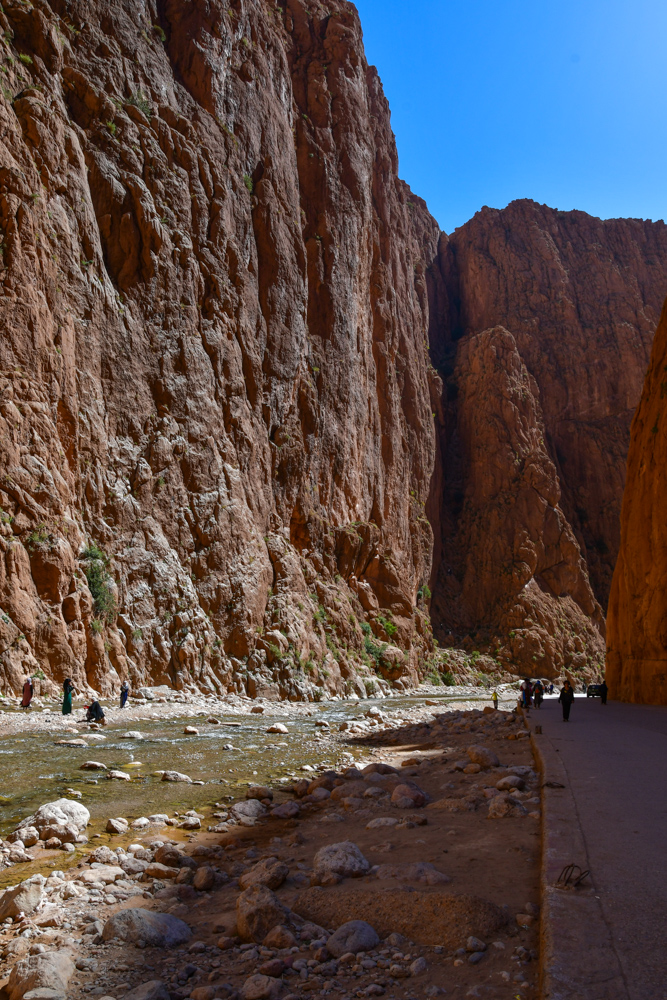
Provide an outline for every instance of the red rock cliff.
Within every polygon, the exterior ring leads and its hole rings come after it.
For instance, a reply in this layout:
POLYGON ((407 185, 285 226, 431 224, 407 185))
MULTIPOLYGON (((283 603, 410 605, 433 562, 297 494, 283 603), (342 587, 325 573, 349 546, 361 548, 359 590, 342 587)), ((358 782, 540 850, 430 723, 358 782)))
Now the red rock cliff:
POLYGON ((554 674, 566 669, 601 668, 604 627, 600 605, 605 608, 618 545, 618 525, 630 423, 640 393, 661 302, 667 290, 667 226, 633 219, 600 221, 580 212, 561 212, 523 200, 500 211, 485 209, 440 244, 439 267, 431 269, 432 297, 431 356, 445 383, 439 413, 439 486, 428 503, 436 534, 433 617, 439 638, 496 653, 502 662, 516 662, 524 672, 554 674))
POLYGON ((606 676, 612 699, 651 704, 667 704, 667 506, 665 499, 667 484, 667 310, 666 303, 656 333, 641 400, 633 421, 627 467, 627 478, 622 507, 620 550, 613 578, 608 613, 606 676))
POLYGON ((424 340, 429 321, 425 269, 437 252, 438 229, 423 205, 397 177, 397 156, 381 82, 365 61, 358 15, 345 0, 288 0, 283 9, 269 2, 40 0, 6 0, 0 22, 8 42, 1 103, 0 224, 2 228, 0 379, 0 686, 16 690, 28 669, 110 693, 122 678, 298 698, 375 687, 377 670, 393 678, 412 672, 430 639, 427 615, 416 606, 418 589, 429 577, 433 535, 423 512, 435 454, 424 340))

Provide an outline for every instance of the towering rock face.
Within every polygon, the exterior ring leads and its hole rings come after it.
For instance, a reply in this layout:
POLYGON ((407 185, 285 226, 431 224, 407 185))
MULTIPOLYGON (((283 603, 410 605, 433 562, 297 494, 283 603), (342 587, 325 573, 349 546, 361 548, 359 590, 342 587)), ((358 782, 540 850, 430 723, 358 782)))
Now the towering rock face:
POLYGON ((417 605, 418 588, 429 578, 432 536, 424 511, 435 453, 424 339, 430 321, 425 272, 437 252, 438 228, 422 204, 399 179, 388 108, 376 72, 366 64, 356 12, 342 0, 288 0, 284 6, 241 0, 106 0, 6 0, 0 18, 10 48, 1 100, 0 222, 2 229, 0 384, 0 687, 17 690, 27 670, 110 693, 122 678, 298 698, 375 687, 377 668, 392 680, 412 671, 431 640, 427 615, 417 605))
POLYGON ((630 423, 640 395, 656 321, 667 286, 667 226, 635 220, 598 220, 579 212, 563 213, 522 200, 501 211, 485 209, 440 244, 439 266, 431 269, 431 357, 446 385, 438 403, 439 467, 428 508, 436 533, 432 612, 436 633, 442 640, 496 653, 501 661, 517 663, 523 672, 551 674, 587 666, 591 672, 602 665, 604 627, 600 605, 605 608, 618 545, 618 525, 630 423))
POLYGON ((613 578, 608 615, 607 667, 606 676, 612 698, 640 703, 667 704, 667 527, 665 493, 667 486, 667 418, 665 402, 667 395, 667 303, 656 333, 642 397, 632 424, 625 491, 622 505, 620 550, 613 578))

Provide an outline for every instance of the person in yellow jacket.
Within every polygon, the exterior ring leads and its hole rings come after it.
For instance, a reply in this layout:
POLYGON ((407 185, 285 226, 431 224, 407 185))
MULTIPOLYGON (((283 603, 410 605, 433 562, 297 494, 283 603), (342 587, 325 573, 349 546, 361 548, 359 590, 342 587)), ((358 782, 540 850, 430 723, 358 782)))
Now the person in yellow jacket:
POLYGON ((492 695, 492 699, 494 707, 494 709, 498 710, 498 695, 496 690, 495 689, 492 695))

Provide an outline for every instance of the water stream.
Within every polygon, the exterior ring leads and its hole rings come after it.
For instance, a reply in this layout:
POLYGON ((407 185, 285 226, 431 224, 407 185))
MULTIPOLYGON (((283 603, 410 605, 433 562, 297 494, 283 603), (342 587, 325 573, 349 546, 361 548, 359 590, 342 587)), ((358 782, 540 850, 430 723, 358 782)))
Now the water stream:
MULTIPOLYGON (((191 716, 152 719, 107 726, 94 734, 85 729, 70 738, 83 737, 89 745, 80 747, 58 745, 58 741, 71 736, 64 732, 26 731, 0 737, 0 833, 4 836, 42 803, 67 795, 70 788, 81 793, 81 801, 91 813, 88 835, 103 833, 109 816, 125 816, 128 820, 157 813, 170 814, 194 808, 204 815, 204 828, 218 804, 242 797, 248 782, 273 784, 294 775, 305 776, 300 767, 346 766, 368 753, 353 741, 342 744, 322 736, 316 722, 324 720, 337 732, 340 722, 361 716, 373 704, 396 715, 424 705, 424 695, 392 698, 388 701, 330 702, 310 706, 310 715, 218 715, 219 725, 191 716), (109 779, 104 772, 80 771, 81 764, 92 759, 131 775, 131 781, 109 779), (151 772, 162 770, 180 770, 203 785, 165 782, 151 772), (288 734, 268 734, 266 730, 275 720, 287 724, 288 734), (142 739, 122 738, 127 731, 142 733, 142 739), (198 735, 184 735, 185 725, 197 727, 198 735)), ((58 859, 19 865, 0 871, 0 888, 45 867, 68 867, 85 848, 79 848, 75 854, 58 854, 58 859)), ((462 701, 460 693, 427 697, 443 704, 462 701)), ((136 835, 112 840, 115 846, 137 839, 136 835)), ((106 843, 106 835, 93 843, 106 843)), ((465 702, 478 700, 467 695, 465 702)))

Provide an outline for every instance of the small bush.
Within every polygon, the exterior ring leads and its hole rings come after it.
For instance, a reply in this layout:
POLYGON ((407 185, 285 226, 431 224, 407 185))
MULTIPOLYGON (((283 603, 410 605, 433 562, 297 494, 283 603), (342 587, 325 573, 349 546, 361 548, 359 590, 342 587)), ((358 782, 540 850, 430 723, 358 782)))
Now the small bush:
POLYGON ((136 107, 149 119, 152 117, 152 107, 148 99, 143 93, 139 92, 131 95, 127 103, 136 107))
POLYGON ((254 189, 254 184, 252 178, 247 174, 243 174, 243 180, 245 185, 250 194, 252 194, 254 189))
POLYGON ((442 674, 442 682, 445 686, 450 687, 455 686, 455 680, 454 676, 451 671, 447 671, 442 674))
POLYGON ((108 563, 108 558, 105 553, 95 542, 91 542, 82 552, 81 558, 85 560, 101 560, 106 566, 108 563))
POLYGON ((143 633, 141 629, 137 628, 132 631, 132 639, 135 641, 139 641, 143 639, 143 633))
POLYGON ((94 608, 101 623, 110 623, 114 620, 117 610, 115 597, 113 592, 112 579, 107 570, 109 560, 103 550, 93 542, 89 544, 82 554, 82 558, 88 562, 85 572, 89 589, 93 598, 94 608))
POLYGON ((33 65, 33 60, 30 55, 21 53, 18 58, 26 65, 33 65))
POLYGON ((387 617, 378 616, 378 621, 388 636, 391 638, 395 635, 399 628, 391 621, 387 617))
POLYGON ((104 628, 104 623, 100 618, 96 618, 91 621, 91 631, 96 634, 101 634, 104 628))
POLYGON ((158 36, 161 42, 166 43, 167 37, 164 31, 160 25, 154 24, 152 27, 158 36))
POLYGON ((29 534, 27 541, 26 546, 31 551, 46 544, 49 539, 49 534, 44 524, 41 524, 29 534))

